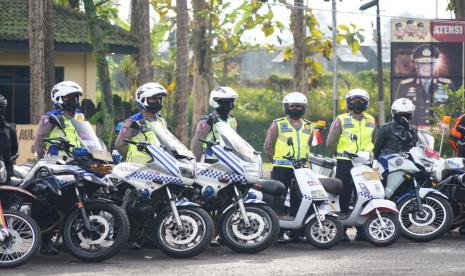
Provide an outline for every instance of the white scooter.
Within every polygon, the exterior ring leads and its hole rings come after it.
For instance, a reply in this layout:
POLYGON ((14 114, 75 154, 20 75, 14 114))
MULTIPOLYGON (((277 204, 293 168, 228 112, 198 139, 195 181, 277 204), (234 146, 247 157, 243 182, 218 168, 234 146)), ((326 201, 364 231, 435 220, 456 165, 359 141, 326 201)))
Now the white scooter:
MULTIPOLYGON (((353 166, 351 173, 354 184, 356 194, 353 207, 348 217, 344 218, 340 218, 343 225, 350 227, 350 226, 363 227, 364 234, 367 240, 373 244, 379 246, 388 246, 395 242, 400 236, 401 231, 397 215, 398 211, 394 202, 385 199, 384 188, 380 180, 380 175, 370 167, 370 153, 364 152, 360 152, 357 154, 346 153, 345 154, 351 159, 353 166)), ((339 196, 329 193, 330 206, 335 211, 339 212, 339 196)))
POLYGON ((307 168, 306 159, 302 160, 295 159, 294 154, 295 151, 292 138, 288 138, 287 144, 293 149, 293 154, 289 154, 283 157, 292 163, 298 187, 302 196, 302 199, 296 215, 293 219, 289 220, 281 218, 279 222, 282 229, 289 230, 298 230, 304 228, 306 238, 314 247, 325 249, 334 247, 341 239, 343 232, 343 227, 337 215, 330 210, 328 202, 328 195, 317 175, 311 170, 307 168))

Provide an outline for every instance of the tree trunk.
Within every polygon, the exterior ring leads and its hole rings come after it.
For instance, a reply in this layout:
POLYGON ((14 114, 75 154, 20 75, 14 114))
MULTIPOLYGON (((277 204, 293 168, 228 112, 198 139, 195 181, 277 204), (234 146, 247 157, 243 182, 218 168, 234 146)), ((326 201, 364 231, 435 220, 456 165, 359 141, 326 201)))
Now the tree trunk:
POLYGON ((174 116, 175 120, 175 134, 184 144, 188 144, 188 112, 187 108, 188 104, 189 86, 189 76, 188 71, 189 59, 188 52, 189 48, 188 43, 188 36, 189 28, 188 23, 189 19, 187 5, 187 0, 177 0, 176 3, 176 70, 175 100, 174 107, 175 112, 174 116))
POLYGON ((453 5, 453 9, 455 14, 455 18, 458 19, 465 19, 465 1, 463 0, 451 0, 451 2, 453 5))
POLYGON ((223 59, 223 70, 222 68, 223 73, 222 78, 223 85, 227 85, 226 84, 228 80, 229 70, 229 59, 226 54, 223 59))
POLYGON ((307 90, 307 81, 305 61, 305 47, 306 31, 304 21, 304 7, 303 0, 294 0, 294 7, 292 7, 291 16, 291 29, 293 36, 294 41, 293 52, 294 70, 293 74, 294 86, 294 90, 306 94, 307 90))
POLYGON ((150 26, 150 19, 149 12, 150 8, 148 0, 132 0, 131 5, 131 32, 137 37, 138 47, 137 63, 138 67, 138 76, 137 80, 138 86, 153 81, 153 74, 151 49, 150 26))
POLYGON ((98 22, 95 6, 93 0, 83 0, 85 9, 85 12, 89 35, 90 40, 97 63, 97 74, 99 81, 102 95, 101 108, 103 116, 103 122, 104 140, 108 146, 112 144, 113 133, 114 129, 114 119, 113 102, 108 63, 105 56, 105 47, 103 42, 104 36, 98 22))
POLYGON ((28 27, 29 35, 29 41, 30 79, 30 119, 31 123, 37 123, 46 110, 51 108, 51 103, 49 94, 55 82, 54 71, 54 46, 53 21, 53 8, 51 0, 29 0, 29 23, 28 27))
POLYGON ((211 69, 211 42, 209 38, 211 30, 211 23, 205 19, 205 14, 209 7, 205 0, 193 0, 192 5, 194 14, 194 18, 192 26, 192 38, 193 60, 193 74, 192 105, 193 103, 192 125, 195 126, 202 114, 206 112, 208 109, 207 101, 209 93, 213 85, 213 79, 211 69))

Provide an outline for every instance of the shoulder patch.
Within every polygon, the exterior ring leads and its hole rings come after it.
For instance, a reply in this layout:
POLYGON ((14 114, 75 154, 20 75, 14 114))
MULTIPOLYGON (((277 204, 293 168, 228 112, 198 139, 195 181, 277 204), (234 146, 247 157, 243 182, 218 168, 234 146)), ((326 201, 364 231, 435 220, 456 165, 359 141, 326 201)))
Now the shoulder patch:
POLYGON ((141 112, 140 112, 138 113, 137 113, 131 116, 129 119, 136 121, 138 121, 143 118, 143 116, 141 112))
POLYGON ((410 83, 414 81, 414 78, 407 78, 409 79, 405 79, 401 81, 400 80, 400 84, 406 84, 410 83))
POLYGON ((58 109, 54 109, 56 110, 53 110, 49 112, 48 112, 44 115, 49 115, 47 116, 52 115, 60 115, 61 113, 62 112, 58 109))

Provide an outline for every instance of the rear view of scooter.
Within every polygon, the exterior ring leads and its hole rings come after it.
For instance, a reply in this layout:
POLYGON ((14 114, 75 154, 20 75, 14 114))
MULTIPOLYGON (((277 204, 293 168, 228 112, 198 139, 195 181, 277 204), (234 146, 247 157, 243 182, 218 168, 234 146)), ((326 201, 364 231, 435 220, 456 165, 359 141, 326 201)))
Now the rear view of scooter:
MULTIPOLYGON (((351 174, 355 189, 355 197, 351 206, 352 210, 348 216, 341 219, 342 224, 348 227, 352 226, 363 227, 363 231, 366 238, 370 243, 379 246, 387 246, 392 244, 399 238, 401 233, 400 224, 398 218, 398 211, 394 202, 385 199, 384 187, 381 182, 379 173, 370 167, 370 154, 366 152, 360 152, 356 154, 345 152, 345 155, 352 160, 353 167, 351 170, 351 174)), ((339 196, 329 193, 330 205, 335 211, 339 211, 339 196)))
POLYGON ((287 144, 292 148, 293 153, 283 157, 291 162, 293 167, 297 185, 302 196, 301 202, 295 217, 290 220, 281 218, 279 222, 282 229, 291 230, 298 230, 304 228, 307 241, 317 248, 326 249, 334 247, 340 240, 343 233, 343 227, 341 222, 336 214, 330 211, 327 192, 316 174, 307 167, 307 159, 297 160, 294 156, 294 147, 292 138, 288 138, 287 144))

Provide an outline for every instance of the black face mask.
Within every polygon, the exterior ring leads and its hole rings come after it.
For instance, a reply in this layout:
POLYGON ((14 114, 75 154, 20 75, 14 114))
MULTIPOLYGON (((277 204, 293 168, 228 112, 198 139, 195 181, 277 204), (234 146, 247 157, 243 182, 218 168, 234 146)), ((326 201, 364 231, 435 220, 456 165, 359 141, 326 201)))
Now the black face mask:
POLYGON ((219 105, 219 106, 216 110, 222 119, 226 120, 231 110, 234 109, 234 101, 233 99, 229 99, 227 100, 217 101, 219 105))
POLYGON ((409 124, 409 120, 413 117, 409 114, 395 114, 394 117, 394 121, 403 127, 403 128, 408 129, 410 127, 409 124))
POLYGON ((75 112, 77 108, 78 109, 80 105, 79 104, 79 99, 78 97, 74 97, 70 99, 63 102, 63 104, 61 104, 61 107, 65 110, 73 112, 75 112))
POLYGON ((147 105, 146 110, 154 114, 158 113, 161 109, 162 109, 163 105, 161 101, 159 102, 148 103, 148 107, 147 105))
POLYGON ((293 119, 297 119, 301 118, 304 113, 304 110, 293 109, 289 109, 291 110, 288 110, 287 114, 293 119))
POLYGON ((366 103, 362 102, 358 102, 354 103, 349 103, 349 110, 351 110, 355 112, 361 112, 365 110, 366 110, 366 103))

